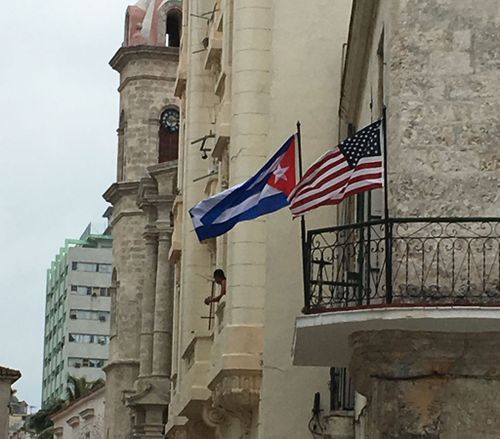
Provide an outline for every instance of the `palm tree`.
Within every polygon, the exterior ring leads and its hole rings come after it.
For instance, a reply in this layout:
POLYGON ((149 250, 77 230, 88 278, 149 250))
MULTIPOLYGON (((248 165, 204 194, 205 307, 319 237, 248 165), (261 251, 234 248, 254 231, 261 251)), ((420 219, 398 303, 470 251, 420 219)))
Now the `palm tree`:
POLYGON ((53 423, 50 418, 50 415, 62 408, 64 404, 64 400, 56 400, 50 402, 42 409, 27 418, 25 427, 28 432, 36 433, 36 437, 40 439, 50 439, 53 437, 52 433, 53 423))
POLYGON ((104 385, 104 380, 100 379, 93 381, 89 381, 84 377, 76 377, 68 374, 67 385, 68 401, 71 402, 84 396, 89 393, 95 389, 104 385))

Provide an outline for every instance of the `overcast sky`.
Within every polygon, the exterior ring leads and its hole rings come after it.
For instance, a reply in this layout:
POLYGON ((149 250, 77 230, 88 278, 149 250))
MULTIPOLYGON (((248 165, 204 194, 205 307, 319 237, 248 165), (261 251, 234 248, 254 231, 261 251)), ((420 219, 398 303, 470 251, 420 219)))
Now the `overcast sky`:
POLYGON ((79 0, 12 0, 2 2, 2 12, 0 64, 0 247, 0 304, 0 365, 19 369, 23 376, 16 384, 19 397, 36 406, 40 406, 42 365, 45 280, 47 268, 66 238, 78 238, 90 220, 99 219, 107 206, 101 195, 115 179, 116 133, 118 114, 118 74, 109 67, 108 62, 122 43, 125 8, 130 0, 103 0, 98 2, 79 0))

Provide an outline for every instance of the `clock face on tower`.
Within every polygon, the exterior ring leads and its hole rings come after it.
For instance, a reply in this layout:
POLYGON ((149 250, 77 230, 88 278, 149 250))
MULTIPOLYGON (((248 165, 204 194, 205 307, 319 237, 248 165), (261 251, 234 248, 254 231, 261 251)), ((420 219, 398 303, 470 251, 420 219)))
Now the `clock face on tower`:
POLYGON ((179 113, 177 110, 173 109, 166 109, 168 110, 164 111, 161 117, 161 125, 162 127, 170 132, 178 132, 179 128, 179 113))

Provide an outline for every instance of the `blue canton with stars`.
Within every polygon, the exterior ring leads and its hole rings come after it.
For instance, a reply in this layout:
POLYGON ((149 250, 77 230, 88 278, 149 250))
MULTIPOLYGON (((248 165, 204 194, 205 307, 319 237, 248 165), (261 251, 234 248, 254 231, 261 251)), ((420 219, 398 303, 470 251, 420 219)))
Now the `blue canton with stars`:
POLYGON ((351 137, 343 141, 339 146, 339 148, 345 157, 350 167, 356 167, 360 159, 367 157, 381 156, 381 133, 382 121, 379 120, 364 128, 351 137))

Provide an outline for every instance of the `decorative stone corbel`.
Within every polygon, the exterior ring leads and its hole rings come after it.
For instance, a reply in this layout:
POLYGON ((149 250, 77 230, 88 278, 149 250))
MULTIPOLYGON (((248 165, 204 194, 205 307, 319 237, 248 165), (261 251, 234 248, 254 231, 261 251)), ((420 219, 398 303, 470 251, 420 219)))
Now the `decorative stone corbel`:
POLYGON ((223 411, 215 407, 211 404, 204 404, 202 412, 202 418, 205 423, 210 427, 214 428, 218 428, 226 419, 223 411))
POLYGON ((252 423, 252 412, 255 411, 259 404, 261 383, 261 372, 250 370, 223 370, 212 382, 209 387, 212 391, 213 406, 216 407, 226 415, 231 416, 239 420, 245 437, 250 435, 252 423))
POLYGON ((213 406, 211 403, 203 404, 202 414, 202 418, 206 425, 214 429, 215 433, 215 439, 223 439, 224 436, 221 430, 221 428, 225 421, 226 417, 224 411, 218 408, 213 406))

